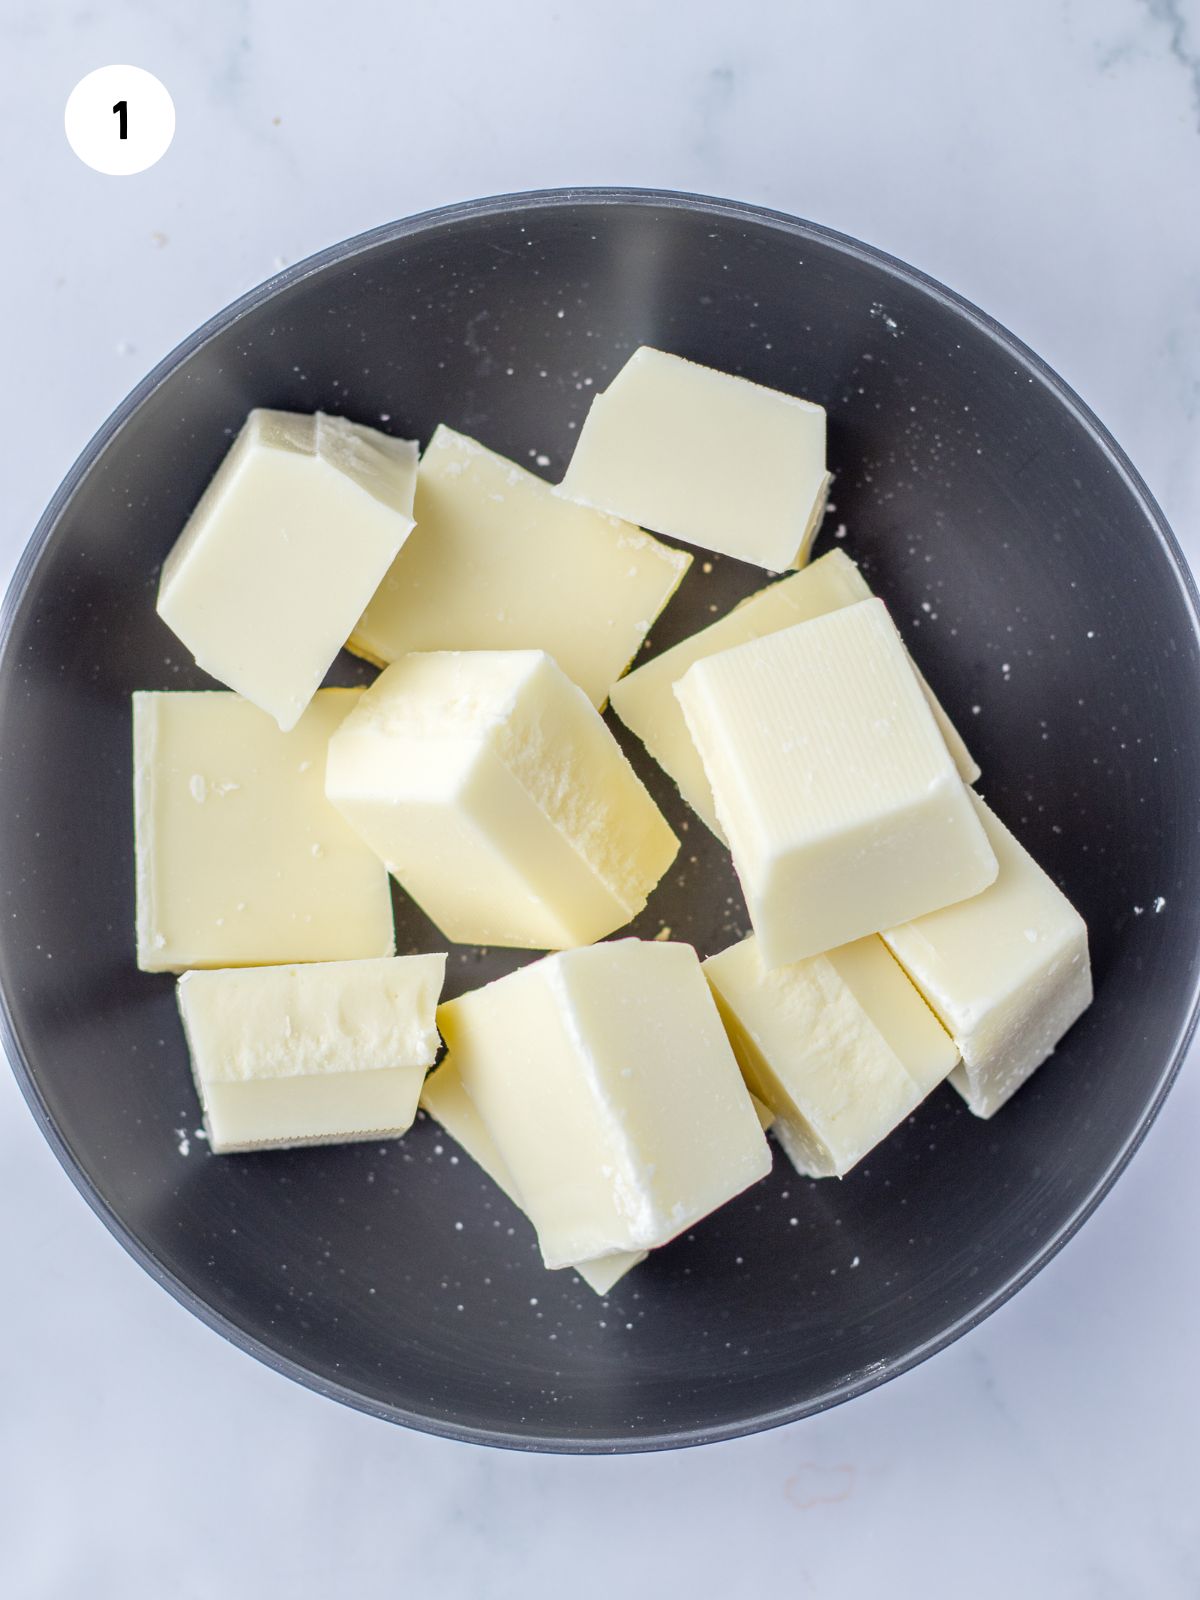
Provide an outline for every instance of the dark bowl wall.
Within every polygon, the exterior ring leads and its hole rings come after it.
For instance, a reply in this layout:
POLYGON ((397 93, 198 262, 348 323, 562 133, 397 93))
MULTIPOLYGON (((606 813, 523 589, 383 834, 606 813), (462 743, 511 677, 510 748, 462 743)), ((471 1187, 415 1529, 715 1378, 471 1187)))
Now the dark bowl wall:
MULTIPOLYGON (((822 230, 729 205, 623 193, 491 201, 390 228, 301 266, 216 320, 133 396, 47 514, 45 544, 19 575, 0 675, 0 979, 26 1091, 76 1181, 138 1257, 201 1315, 295 1376, 371 1410, 440 1431, 519 1444, 606 1450, 717 1437, 816 1409, 911 1363, 993 1306, 1064 1237, 1115 1174, 1164 1092, 1193 1011, 1198 934, 1196 618, 1158 513, 1118 452, 1056 379, 980 315, 902 267, 822 230), (219 1159, 204 1150, 170 981, 134 969, 129 692, 208 685, 153 611, 158 565, 251 405, 330 410, 424 440, 441 419, 557 479, 591 396, 644 341, 824 403, 836 480, 821 547, 841 536, 881 592, 982 765, 984 794, 1077 903, 1090 925, 1098 999, 1055 1058, 992 1124, 977 1122, 945 1088, 845 1182, 807 1183, 777 1155, 774 1176, 633 1273, 605 1305, 569 1275, 542 1272, 526 1225, 429 1122, 398 1143, 219 1159)), ((677 864, 633 930, 653 936, 664 922, 707 955, 745 932, 744 910, 724 853, 695 822, 677 864)), ((693 630, 762 580, 754 570, 703 555, 653 634, 655 647, 693 630)), ((450 993, 497 975, 526 956, 454 950, 450 993)), ((399 950, 444 944, 398 895, 399 950)), ((689 814, 633 741, 624 742, 676 826, 689 814)), ((340 681, 370 674, 345 657, 340 681)))

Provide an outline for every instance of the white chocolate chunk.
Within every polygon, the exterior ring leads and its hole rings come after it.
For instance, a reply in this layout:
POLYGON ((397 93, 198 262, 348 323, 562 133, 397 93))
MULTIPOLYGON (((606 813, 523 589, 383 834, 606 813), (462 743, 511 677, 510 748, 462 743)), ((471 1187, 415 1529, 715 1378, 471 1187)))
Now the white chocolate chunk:
POLYGON ((703 762, 765 964, 771 969, 814 955, 979 892, 995 879, 997 862, 883 602, 870 599, 697 661, 674 687, 703 762))
POLYGON ((976 1115, 990 1118, 1029 1077, 1093 1000, 1086 925, 1065 896, 981 799, 971 796, 1000 867, 993 885, 973 898, 888 930, 884 936, 890 948, 954 1038, 963 1058, 950 1079, 976 1115))
MULTIPOLYGON (((841 550, 833 550, 800 571, 748 597, 724 617, 639 666, 612 686, 610 694, 612 708, 676 784, 685 800, 717 836, 723 838, 708 780, 673 687, 695 662, 735 646, 872 597, 872 592, 853 561, 841 550)), ((979 777, 979 769, 930 688, 917 674, 943 736, 965 782, 972 783, 979 777)))
POLYGON ((420 463, 416 494, 416 527, 353 631, 349 647, 381 666, 413 651, 541 649, 549 653, 599 710, 693 559, 624 521, 562 501, 545 481, 444 425, 437 429, 420 463))
MULTIPOLYGON (((447 1053, 439 1067, 426 1078, 421 1095, 421 1105, 518 1208, 523 1209, 514 1181, 473 1103, 464 1090, 454 1057, 447 1053)), ((574 1271, 599 1295, 607 1295, 619 1280, 646 1258, 646 1250, 629 1253, 619 1252, 590 1261, 572 1263, 574 1271)), ((750 1098, 761 1127, 766 1131, 774 1124, 774 1113, 751 1092, 750 1098)))
POLYGON ((497 1148, 537 1231, 544 1259, 550 1268, 662 1245, 768 1172, 770 1153, 694 950, 671 942, 622 940, 553 955, 439 1007, 438 1022, 463 1084, 497 1148))
MULTIPOLYGON (((483 1170, 515 1206, 523 1209, 515 1184, 481 1117, 463 1088, 454 1057, 448 1054, 439 1066, 424 1082, 420 1104, 483 1170)), ((574 1270, 598 1295, 605 1296, 626 1273, 645 1259, 646 1251, 613 1254, 594 1261, 572 1263, 574 1270)))
POLYGON ((603 392, 593 399, 560 490, 562 496, 644 525, 664 535, 776 571, 803 565, 823 514, 829 480, 825 462, 826 418, 821 406, 646 346, 639 348, 603 392))
POLYGON ((627 1273, 646 1259, 648 1251, 619 1252, 591 1261, 573 1263, 573 1270, 598 1296, 605 1297, 627 1273))
POLYGON ((435 1009, 445 973, 444 953, 405 957, 187 973, 178 981, 178 1000, 211 1149, 217 1153, 390 1136, 404 1132, 413 1121, 424 1076, 438 1049, 435 1009))
POLYGON ((754 936, 706 960, 703 965, 746 1081, 775 1114, 773 1132, 800 1173, 816 1177, 844 1175, 944 1080, 959 1058, 955 1045, 878 937, 872 936, 773 971, 764 968, 754 936))
POLYGON ((593 705, 544 651, 416 653, 387 668, 329 744, 328 797, 448 938, 456 942, 535 948, 562 948, 603 938, 636 915, 678 851, 678 842, 593 705))
POLYGON ((265 712, 229 692, 140 692, 133 695, 135 845, 138 966, 147 972, 389 956, 395 947, 387 870, 324 796, 324 767, 328 740, 363 691, 337 688, 319 691, 295 729, 283 734, 265 712))
POLYGON ((215 474, 162 568, 157 612, 193 654, 199 666, 273 716, 282 730, 293 728, 412 528, 417 465, 417 445, 335 417, 254 409, 215 474))
POLYGON ((573 1270, 598 1296, 605 1297, 627 1273, 646 1259, 648 1251, 620 1252, 591 1261, 573 1263, 573 1270))
POLYGON ((650 659, 613 685, 610 692, 612 708, 671 777, 685 799, 713 831, 721 835, 709 782, 673 687, 696 661, 871 596, 854 563, 840 551, 834 551, 797 573, 758 592, 722 618, 650 659))

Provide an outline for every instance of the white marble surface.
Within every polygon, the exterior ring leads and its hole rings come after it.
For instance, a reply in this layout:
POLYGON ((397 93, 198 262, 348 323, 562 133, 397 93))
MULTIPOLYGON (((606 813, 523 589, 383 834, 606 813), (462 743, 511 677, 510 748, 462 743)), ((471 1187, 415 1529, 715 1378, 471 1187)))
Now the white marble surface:
MULTIPOLYGON (((1194 557, 1200 558, 1200 7, 1195 0, 825 0, 657 5, 536 0, 399 7, 380 0, 209 0, 203 5, 2 0, 3 300, 8 316, 0 415, 5 464, 0 559, 5 574, 71 458, 133 382, 195 324, 278 266, 367 226, 454 198, 536 186, 614 182, 705 190, 768 203, 839 227, 914 261, 999 316, 1079 388, 1130 451, 1194 557), (62 139, 62 104, 90 68, 123 59, 151 68, 174 93, 180 129, 168 159, 138 179, 105 179, 81 167, 62 139)), ((1200 1506, 1196 1494, 1198 1263, 1200 1073, 1192 1062, 1130 1171, 1075 1242, 1016 1301, 932 1363, 844 1409, 768 1435, 682 1455, 597 1461, 515 1457, 408 1434, 313 1397, 224 1344, 157 1289, 94 1219, 44 1146, 8 1074, 0 1074, 0 1590, 5 1596, 140 1600, 164 1596, 511 1595, 646 1593, 945 1596, 1192 1600, 1200 1593, 1200 1506)))

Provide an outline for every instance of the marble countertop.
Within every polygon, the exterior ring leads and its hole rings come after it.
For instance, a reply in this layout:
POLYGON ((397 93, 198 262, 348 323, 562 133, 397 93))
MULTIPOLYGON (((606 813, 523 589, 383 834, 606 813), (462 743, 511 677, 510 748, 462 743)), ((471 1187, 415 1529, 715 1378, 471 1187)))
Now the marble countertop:
MULTIPOLYGON (((365 0, 332 10, 311 0, 212 0, 203 6, 3 0, 2 198, 9 242, 0 269, 9 321, 0 420, 6 463, 0 565, 6 578, 44 503, 89 435, 136 380, 196 324, 282 264, 389 218, 476 194, 557 185, 626 183, 723 193, 818 219, 910 260, 992 312, 1050 361, 1108 423, 1146 477, 1194 561, 1200 557, 1200 4, 1192 0, 1020 0, 992 7, 951 0, 747 0, 676 7, 538 0, 402 8, 365 0), (62 137, 62 103, 85 71, 116 60, 151 68, 174 94, 179 128, 169 156, 139 178, 107 179, 81 166, 62 137)), ((518 1457, 406 1433, 316 1398, 221 1341, 159 1290, 86 1209, 41 1139, 8 1073, 0 1073, 0 1250, 7 1265, 0 1350, 0 1587, 9 1596, 133 1600, 216 1595, 571 1595, 588 1600, 617 1591, 865 1597, 887 1592, 1006 1600, 1015 1592, 1057 1600, 1192 1599, 1200 1592, 1200 1512, 1195 1491, 1200 1280, 1194 1221, 1200 1213, 1200 1072, 1193 1060, 1133 1165, 1094 1218, 1042 1275, 984 1325, 923 1367, 845 1408, 769 1434, 689 1453, 609 1460, 518 1457)))

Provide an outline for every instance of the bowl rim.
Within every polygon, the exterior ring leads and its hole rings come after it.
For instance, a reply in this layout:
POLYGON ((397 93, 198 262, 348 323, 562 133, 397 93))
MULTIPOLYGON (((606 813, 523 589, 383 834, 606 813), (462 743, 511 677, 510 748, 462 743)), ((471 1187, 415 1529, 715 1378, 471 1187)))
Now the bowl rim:
MULTIPOLYGON (((68 503, 109 444, 170 375, 211 340, 281 292, 330 267, 386 245, 481 218, 541 213, 583 205, 681 211, 768 228, 836 249, 925 294, 1003 348, 1010 358, 1053 392, 1101 452, 1141 509, 1179 585, 1196 641, 1200 644, 1200 595, 1180 546, 1152 493, 1114 437, 1076 392, 1038 355, 989 314, 927 274, 890 254, 834 229, 772 208, 690 192, 637 187, 587 186, 511 192, 448 204, 369 229, 306 257, 258 284, 212 316, 161 359, 101 424, 65 475, 20 556, 0 608, 0 676, 8 670, 13 630, 31 583, 68 503)), ((53 1152, 88 1205, 140 1266, 198 1319, 273 1370, 352 1408, 433 1436, 516 1450, 576 1455, 635 1453, 682 1448, 738 1438, 800 1420, 862 1395, 924 1362, 985 1320, 1048 1264, 1096 1209, 1139 1148, 1179 1072, 1200 1018, 1200 950, 1193 953, 1191 1003, 1142 1113, 1118 1152, 1064 1225, 995 1291, 936 1335, 895 1358, 870 1364, 810 1398, 713 1426, 698 1425, 644 1434, 580 1438, 564 1432, 525 1433, 473 1426, 376 1400, 306 1369, 220 1313, 160 1262, 103 1197, 53 1118, 18 1035, 8 997, 0 981, 0 1037, 26 1103, 53 1152)))

